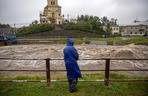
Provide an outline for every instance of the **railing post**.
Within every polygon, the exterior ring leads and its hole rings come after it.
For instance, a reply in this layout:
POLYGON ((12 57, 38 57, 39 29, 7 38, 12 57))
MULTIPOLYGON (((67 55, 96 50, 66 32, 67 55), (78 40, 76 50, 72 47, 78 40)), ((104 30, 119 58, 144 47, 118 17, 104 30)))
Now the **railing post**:
POLYGON ((105 70, 105 78, 104 82, 107 87, 109 84, 109 77, 110 65, 110 59, 106 59, 105 70))
POLYGON ((46 76, 47 80, 47 84, 49 87, 51 83, 50 72, 50 59, 46 59, 46 76))

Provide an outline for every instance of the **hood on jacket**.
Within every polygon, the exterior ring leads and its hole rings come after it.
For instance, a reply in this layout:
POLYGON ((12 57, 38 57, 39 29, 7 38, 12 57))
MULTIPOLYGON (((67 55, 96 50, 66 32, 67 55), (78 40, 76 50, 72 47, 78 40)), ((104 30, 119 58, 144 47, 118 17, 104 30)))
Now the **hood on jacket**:
POLYGON ((67 46, 73 46, 74 44, 74 40, 69 38, 68 40, 67 38, 67 46))

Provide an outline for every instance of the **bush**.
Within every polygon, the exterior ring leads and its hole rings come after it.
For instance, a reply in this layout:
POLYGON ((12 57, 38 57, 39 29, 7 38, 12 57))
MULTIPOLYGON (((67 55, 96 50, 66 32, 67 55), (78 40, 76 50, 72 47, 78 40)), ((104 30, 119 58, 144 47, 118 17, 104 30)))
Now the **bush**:
POLYGON ((27 27, 25 27, 19 28, 16 34, 18 36, 26 35, 29 34, 42 32, 51 31, 54 29, 54 26, 49 24, 33 24, 27 27))
POLYGON ((87 40, 86 39, 85 44, 90 44, 90 42, 91 41, 87 40))
POLYGON ((101 19, 99 17, 95 16, 81 15, 80 17, 78 16, 76 20, 75 18, 73 22, 73 20, 69 21, 65 21, 64 26, 65 30, 77 30, 86 32, 95 33, 102 35, 104 34, 103 27, 103 25, 101 23, 101 19))

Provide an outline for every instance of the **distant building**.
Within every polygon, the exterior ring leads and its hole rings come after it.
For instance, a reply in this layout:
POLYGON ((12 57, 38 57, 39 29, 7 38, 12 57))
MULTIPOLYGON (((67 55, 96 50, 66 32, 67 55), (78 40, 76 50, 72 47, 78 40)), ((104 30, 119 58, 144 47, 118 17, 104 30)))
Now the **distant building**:
MULTIPOLYGON (((120 27, 117 25, 112 25, 114 26, 110 26, 111 30, 111 34, 113 35, 118 34, 120 34, 120 27)), ((107 29, 107 27, 105 26, 103 26, 103 30, 106 31, 107 29)))
POLYGON ((119 34, 120 34, 120 28, 117 24, 116 26, 111 26, 112 31, 112 35, 119 34))
POLYGON ((120 32, 121 30, 121 35, 124 36, 140 36, 147 35, 148 33, 148 20, 146 21, 136 21, 136 19, 133 23, 125 26, 121 26, 120 29, 121 29, 120 32))
POLYGON ((15 35, 17 30, 16 28, 0 28, 0 35, 15 35))
POLYGON ((6 24, 0 24, 0 35, 15 35, 17 29, 16 28, 12 28, 10 25, 6 24))
POLYGON ((58 4, 58 0, 47 0, 48 4, 47 5, 44 9, 44 12, 40 14, 40 23, 42 24, 46 23, 53 24, 62 24, 63 23, 63 19, 64 19, 62 15, 61 14, 61 8, 58 4))

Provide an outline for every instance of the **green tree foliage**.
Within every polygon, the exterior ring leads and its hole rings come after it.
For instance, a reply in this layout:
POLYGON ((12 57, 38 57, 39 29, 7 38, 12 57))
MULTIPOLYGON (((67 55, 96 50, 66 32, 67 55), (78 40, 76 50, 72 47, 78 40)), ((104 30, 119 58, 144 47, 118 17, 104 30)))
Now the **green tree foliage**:
POLYGON ((107 35, 111 35, 112 29, 110 23, 108 23, 106 27, 106 29, 107 35))
POLYGON ((0 22, 0 28, 9 28, 12 27, 8 24, 1 24, 0 22))
POLYGON ((34 24, 38 24, 38 22, 39 21, 35 20, 31 23, 34 24))
POLYGON ((117 25, 117 19, 111 18, 111 20, 110 20, 106 17, 105 16, 101 18, 100 18, 96 16, 82 15, 80 16, 79 16, 75 19, 71 19, 70 21, 66 20, 65 19, 64 25, 66 26, 64 26, 66 30, 78 30, 88 32, 96 33, 100 35, 106 35, 104 34, 110 35, 112 30, 111 31, 111 26, 117 25))
POLYGON ((111 20, 110 20, 106 17, 105 16, 102 18, 101 19, 102 26, 104 26, 104 31, 106 36, 107 34, 107 37, 111 35, 112 30, 111 26, 117 26, 117 19, 111 18, 111 20))
POLYGON ((66 20, 65 21, 64 25, 65 23, 65 29, 68 30, 78 30, 82 31, 91 32, 99 33, 103 32, 102 25, 99 17, 95 16, 81 15, 82 16, 78 16, 77 19, 71 19, 70 21, 66 20))
POLYGON ((27 27, 22 27, 17 30, 17 36, 20 36, 33 33, 37 33, 42 32, 51 31, 55 28, 51 25, 49 24, 32 24, 27 27))
POLYGON ((103 26, 106 26, 109 22, 108 18, 104 16, 104 17, 101 18, 101 22, 103 26))

